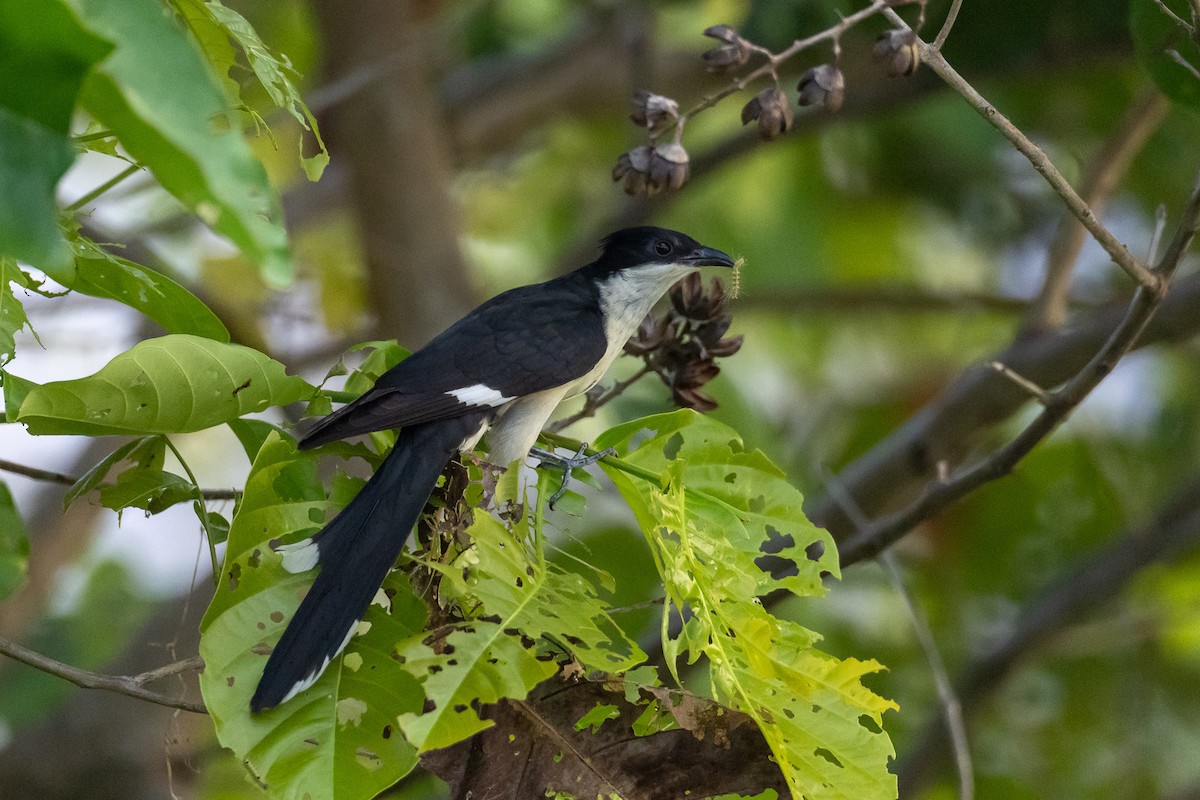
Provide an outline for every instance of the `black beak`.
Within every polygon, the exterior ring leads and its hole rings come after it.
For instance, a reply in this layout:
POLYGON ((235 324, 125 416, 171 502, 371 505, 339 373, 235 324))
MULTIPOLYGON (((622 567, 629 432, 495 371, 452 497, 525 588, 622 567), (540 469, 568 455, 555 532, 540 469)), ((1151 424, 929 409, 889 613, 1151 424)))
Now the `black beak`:
POLYGON ((715 249, 701 246, 680 260, 689 265, 698 267, 709 266, 720 266, 730 268, 734 266, 734 262, 727 254, 715 249))

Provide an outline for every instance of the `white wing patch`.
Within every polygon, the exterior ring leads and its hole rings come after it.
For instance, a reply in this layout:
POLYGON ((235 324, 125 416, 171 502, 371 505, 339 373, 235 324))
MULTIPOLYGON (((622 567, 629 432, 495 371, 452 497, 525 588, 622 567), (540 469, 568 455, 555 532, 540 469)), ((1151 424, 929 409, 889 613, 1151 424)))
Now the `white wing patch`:
POLYGON ((287 573, 296 574, 308 571, 314 568, 318 562, 319 553, 317 543, 314 539, 309 538, 290 544, 279 545, 274 549, 283 555, 282 566, 287 573))
POLYGON ((514 399, 484 384, 477 384, 470 386, 445 392, 465 405, 476 406, 498 407, 514 399))

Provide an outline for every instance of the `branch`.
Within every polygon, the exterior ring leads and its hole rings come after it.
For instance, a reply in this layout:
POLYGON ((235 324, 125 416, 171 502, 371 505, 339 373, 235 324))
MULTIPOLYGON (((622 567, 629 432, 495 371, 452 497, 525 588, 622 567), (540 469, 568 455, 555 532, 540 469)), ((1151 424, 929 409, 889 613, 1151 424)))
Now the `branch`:
MULTIPOLYGON (((1053 164, 1043 150, 1035 144, 972 86, 931 46, 918 39, 922 60, 952 88, 968 101, 975 110, 1029 160, 1034 169, 1040 174, 1076 217, 1119 266, 1142 287, 1156 295, 1162 294, 1166 288, 1161 276, 1132 256, 1124 244, 1119 241, 1099 221, 1088 205, 1053 164)), ((897 26, 910 29, 901 17, 889 8, 882 13, 897 26)))
MULTIPOLYGON (((21 475, 33 479, 68 486, 73 486, 79 481, 79 477, 53 471, 23 465, 0 458, 0 471, 8 472, 21 475)), ((235 489, 201 489, 200 492, 205 500, 219 501, 226 500, 237 500, 242 493, 235 489)))
POLYGON ((1043 409, 1036 418, 1007 445, 946 481, 936 481, 929 485, 924 495, 903 509, 874 522, 865 529, 860 529, 839 548, 842 567, 876 555, 917 525, 986 483, 1009 474, 1020 460, 1060 425, 1114 367, 1119 360, 1130 350, 1161 304, 1165 290, 1200 225, 1200 180, 1189 200, 1175 235, 1155 272, 1154 288, 1140 285, 1123 318, 1106 342, 1084 366, 1058 390, 1049 393, 1042 399, 1043 409))
POLYGON ((589 392, 585 394, 585 401, 583 407, 577 412, 555 421, 546 427, 547 432, 556 433, 585 418, 594 416, 597 410, 621 395, 626 390, 643 377, 652 372, 650 364, 643 364, 642 368, 627 379, 616 381, 610 389, 596 394, 589 392))
MULTIPOLYGON (((966 665, 956 682, 956 693, 968 715, 996 690, 1017 665, 1035 649, 1119 594, 1133 577, 1152 564, 1182 557, 1200 547, 1200 479, 1195 479, 1147 526, 1126 533, 1102 548, 1055 582, 1038 598, 1031 602, 1021 611, 1012 634, 966 665)), ((915 797, 938 771, 946 753, 946 730, 940 718, 935 716, 929 719, 914 745, 897 763, 901 797, 915 797)))
POLYGON ((199 656, 172 663, 146 672, 131 676, 116 676, 100 674, 75 667, 28 649, 0 636, 0 653, 29 666, 68 681, 83 688, 96 689, 113 692, 164 706, 201 714, 208 713, 204 705, 158 693, 144 688, 145 684, 187 671, 203 670, 203 663, 199 656))
MULTIPOLYGON (((1158 129, 1166 115, 1169 105, 1165 97, 1154 88, 1143 93, 1130 107, 1114 132, 1090 162, 1081 184, 1081 195, 1094 214, 1100 215, 1123 177, 1151 134, 1158 129)), ((1076 220, 1068 218, 1061 223, 1047 253, 1046 276, 1042 290, 1025 323, 1026 330, 1036 332, 1058 329, 1066 322, 1069 291, 1073 269, 1084 243, 1086 231, 1076 220)))

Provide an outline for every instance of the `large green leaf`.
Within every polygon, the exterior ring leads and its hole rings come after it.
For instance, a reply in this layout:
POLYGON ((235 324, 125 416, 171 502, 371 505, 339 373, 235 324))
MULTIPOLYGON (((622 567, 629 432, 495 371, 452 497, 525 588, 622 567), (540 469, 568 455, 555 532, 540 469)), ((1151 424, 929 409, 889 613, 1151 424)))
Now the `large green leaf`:
POLYGON ((471 617, 435 643, 413 640, 401 651, 405 666, 421 681, 427 697, 434 703, 423 712, 402 715, 399 720, 407 738, 421 751, 449 746, 492 725, 479 717, 480 706, 508 698, 523 699, 536 685, 557 672, 556 654, 569 653, 587 669, 610 673, 628 671, 646 658, 642 652, 616 625, 597 596, 595 587, 584 577, 546 562, 538 541, 529 541, 529 519, 508 528, 479 510, 467 532, 473 545, 447 564, 439 561, 427 565, 442 572, 442 586, 471 617))
POLYGON ((0 97, 0 213, 0 255, 9 255, 37 267, 59 280, 69 275, 70 253, 56 224, 55 185, 74 160, 75 151, 67 135, 77 94, 87 72, 112 46, 84 28, 61 0, 32 3, 27 0, 0 0, 0 97))
POLYGON ((115 132, 129 154, 152 170, 161 184, 217 231, 228 237, 259 265, 265 278, 280 285, 292 277, 278 197, 231 116, 231 104, 196 44, 157 0, 67 0, 91 31, 116 44, 113 51, 86 81, 80 100, 85 109, 115 132))
POLYGON ((115 300, 137 310, 169 332, 191 334, 221 342, 229 342, 228 330, 214 312, 187 289, 163 274, 108 253, 83 237, 75 241, 75 278, 71 289, 92 296, 115 300))
POLYGON ((1133 0, 1131 7, 1131 27, 1138 59, 1160 89, 1173 100, 1200 110, 1200 80, 1195 73, 1200 67, 1200 43, 1177 21, 1164 12, 1160 2, 1172 10, 1180 19, 1190 20, 1192 11, 1188 0, 1133 0), (1192 70, 1180 63, 1179 58, 1191 65, 1192 70))
POLYGON ((16 417, 35 434, 80 434, 84 435, 178 433, 202 430, 269 407, 296 402, 314 391, 302 378, 287 375, 283 365, 250 348, 177 333, 141 342, 113 359, 93 375, 78 379, 48 383, 29 390, 16 417))
POLYGON ((425 623, 425 609, 401 574, 392 573, 343 655, 330 666, 312 688, 270 712, 251 716, 248 706, 271 646, 292 616, 312 576, 287 574, 269 545, 272 539, 314 533, 330 508, 316 474, 316 456, 297 453, 292 442, 273 433, 259 450, 229 534, 228 549, 220 583, 202 624, 200 652, 206 663, 200 686, 222 744, 236 752, 279 798, 370 798, 413 769, 417 755, 396 726, 396 715, 421 708, 424 697, 419 685, 392 656, 394 644, 418 634, 425 623))
POLYGON ((886 769, 894 751, 882 727, 882 713, 895 705, 864 688, 859 678, 880 668, 874 661, 840 660, 814 648, 820 635, 795 623, 772 617, 755 598, 774 589, 786 589, 800 596, 823 593, 821 573, 837 574, 836 552, 828 535, 811 525, 801 513, 802 497, 761 452, 746 452, 735 430, 687 410, 640 420, 610 430, 597 439, 596 447, 615 447, 626 462, 661 477, 652 482, 607 464, 605 469, 635 512, 661 572, 668 600, 663 615, 664 651, 672 668, 677 657, 708 660, 715 699, 747 714, 758 724, 795 796, 809 798, 895 798, 896 780, 886 769), (756 563, 767 540, 784 545, 779 552, 795 562, 796 575, 776 580, 761 572, 756 563), (667 636, 667 623, 673 607, 692 611, 678 637, 667 636), (805 547, 820 541, 824 552, 814 560, 805 556, 805 547))
POLYGON ((28 559, 28 539, 24 524, 9 490, 4 483, 0 481, 0 602, 9 596, 23 581, 28 559))

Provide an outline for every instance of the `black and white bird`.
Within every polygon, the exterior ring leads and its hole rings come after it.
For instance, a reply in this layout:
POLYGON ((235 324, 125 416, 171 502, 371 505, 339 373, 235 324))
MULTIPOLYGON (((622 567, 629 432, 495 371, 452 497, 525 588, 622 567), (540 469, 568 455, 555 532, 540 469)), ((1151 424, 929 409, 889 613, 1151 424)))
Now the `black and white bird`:
POLYGON ((370 431, 400 428, 395 445, 368 483, 341 513, 311 539, 282 547, 284 568, 293 573, 318 568, 316 579, 270 656, 250 705, 254 712, 272 708, 311 686, 347 643, 400 552, 448 461, 459 453, 471 451, 484 435, 489 461, 505 465, 527 456, 547 419, 562 400, 582 394, 597 383, 656 302, 676 281, 704 266, 733 266, 731 258, 678 232, 651 227, 620 230, 605 238, 599 258, 574 272, 546 282, 510 290, 487 301, 378 379, 374 387, 355 401, 319 421, 299 444, 302 450, 370 431))

